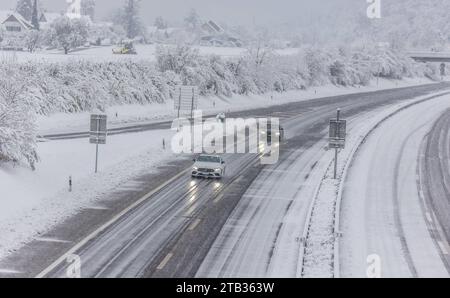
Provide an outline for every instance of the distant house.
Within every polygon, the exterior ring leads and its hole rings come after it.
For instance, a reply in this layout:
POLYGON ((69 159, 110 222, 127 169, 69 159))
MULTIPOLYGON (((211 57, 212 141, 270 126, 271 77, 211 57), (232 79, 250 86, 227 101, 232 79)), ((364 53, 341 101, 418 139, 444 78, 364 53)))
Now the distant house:
POLYGON ((228 47, 242 47, 243 43, 240 39, 232 35, 219 25, 215 21, 210 20, 206 22, 201 26, 203 33, 200 39, 200 44, 205 46, 228 47))
MULTIPOLYGON (((14 34, 25 32, 34 28, 34 26, 28 21, 23 18, 19 13, 12 11, 0 11, 0 24, 6 32, 14 34)), ((63 15, 62 13, 41 12, 39 19, 39 23, 44 27, 63 15)))
POLYGON ((225 33, 225 30, 219 25, 213 21, 211 20, 209 20, 202 25, 201 29, 211 35, 221 34, 225 33))
POLYGON ((10 34, 19 34, 23 32, 27 32, 29 30, 33 29, 34 27, 31 23, 26 20, 18 13, 13 12, 8 15, 7 16, 1 23, 6 32, 10 34))
POLYGON ((0 45, 1 49, 10 50, 22 50, 23 46, 23 34, 34 28, 32 24, 26 20, 19 14, 12 11, 0 11, 0 25, 2 33, 0 37, 0 45))

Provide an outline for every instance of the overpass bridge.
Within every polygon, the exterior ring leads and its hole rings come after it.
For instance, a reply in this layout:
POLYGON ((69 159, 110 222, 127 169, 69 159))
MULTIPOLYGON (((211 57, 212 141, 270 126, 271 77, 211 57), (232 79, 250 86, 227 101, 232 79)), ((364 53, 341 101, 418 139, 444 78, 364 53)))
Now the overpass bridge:
POLYGON ((450 63, 450 52, 408 52, 407 55, 416 61, 421 62, 431 62, 446 63, 450 63))

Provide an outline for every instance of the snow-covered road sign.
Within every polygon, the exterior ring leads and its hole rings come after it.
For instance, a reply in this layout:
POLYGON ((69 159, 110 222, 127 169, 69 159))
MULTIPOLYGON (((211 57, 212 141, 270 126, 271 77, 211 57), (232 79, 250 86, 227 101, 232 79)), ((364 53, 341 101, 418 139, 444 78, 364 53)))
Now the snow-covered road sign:
POLYGON ((95 170, 95 173, 99 172, 98 171, 98 166, 99 144, 106 144, 107 130, 107 115, 101 114, 93 114, 91 115, 90 126, 90 143, 95 144, 96 144, 95 170))
POLYGON ((329 149, 335 149, 334 170, 334 179, 337 179, 338 165, 338 155, 339 149, 345 148, 346 134, 346 130, 347 124, 346 120, 341 120, 340 116, 342 110, 338 109, 336 118, 330 120, 329 135, 329 149))
POLYGON ((342 120, 332 119, 331 121, 330 119, 329 138, 329 147, 332 148, 339 148, 337 149, 345 148, 346 134, 346 120, 342 120))
POLYGON ((192 112, 197 109, 198 105, 198 87, 196 86, 181 86, 177 87, 177 96, 174 101, 174 107, 178 112, 178 119, 181 110, 190 111, 192 112))
POLYGON ((90 143, 95 144, 106 144, 107 130, 107 115, 97 114, 93 114, 92 116, 91 114, 90 129, 90 143))

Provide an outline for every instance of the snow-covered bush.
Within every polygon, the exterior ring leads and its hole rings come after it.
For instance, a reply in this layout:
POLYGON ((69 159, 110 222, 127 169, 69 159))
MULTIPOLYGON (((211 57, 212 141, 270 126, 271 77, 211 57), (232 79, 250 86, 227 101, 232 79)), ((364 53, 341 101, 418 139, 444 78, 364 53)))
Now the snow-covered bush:
POLYGON ((30 82, 19 76, 15 70, 15 66, 7 62, 0 63, 0 161, 7 162, 17 162, 24 161, 28 163, 33 170, 38 159, 36 148, 35 107, 36 106, 34 100, 27 95, 30 87, 30 82))
POLYGON ((199 86, 201 95, 211 95, 230 96, 234 94, 261 94, 267 92, 281 92, 306 89, 312 86, 330 83, 342 86, 367 85, 374 77, 382 77, 390 79, 400 79, 404 77, 423 76, 436 79, 438 71, 430 65, 417 63, 390 49, 367 48, 359 49, 319 49, 307 48, 294 55, 279 55, 272 53, 262 59, 260 55, 246 55, 229 59, 217 56, 208 56, 200 55, 197 50, 183 46, 157 48, 157 62, 143 61, 98 62, 82 61, 73 61, 61 63, 31 62, 19 63, 20 67, 15 67, 12 71, 24 81, 33 82, 26 90, 27 96, 37 104, 37 112, 45 115, 57 112, 71 113, 98 109, 103 110, 109 106, 120 104, 133 104, 162 103, 175 96, 175 87, 182 84, 199 86))

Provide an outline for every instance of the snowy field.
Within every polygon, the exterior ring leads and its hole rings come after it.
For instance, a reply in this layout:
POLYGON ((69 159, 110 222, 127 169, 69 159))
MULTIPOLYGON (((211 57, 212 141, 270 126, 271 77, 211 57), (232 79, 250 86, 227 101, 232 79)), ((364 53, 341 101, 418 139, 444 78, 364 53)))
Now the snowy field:
POLYGON ((84 207, 89 206, 95 206, 97 200, 105 194, 125 184, 140 174, 154 171, 157 166, 164 164, 166 160, 176 158, 169 149, 163 151, 162 144, 162 139, 170 140, 173 131, 166 131, 154 131, 107 137, 107 145, 100 145, 99 164, 99 173, 94 175, 95 153, 95 145, 91 145, 87 139, 56 141, 45 143, 39 143, 38 150, 41 160, 35 172, 26 167, 5 165, 0 168, 0 187, 2 191, 0 198, 0 257, 36 233, 42 231, 84 207), (69 176, 73 177, 73 191, 69 193, 69 176))
MULTIPOLYGON (((154 61, 157 45, 135 45, 138 55, 116 55, 112 53, 112 50, 118 46, 106 46, 86 48, 81 48, 66 55, 60 50, 38 51, 34 53, 30 53, 25 51, 21 52, 3 51, 0 50, 0 59, 16 59, 20 62, 35 61, 58 62, 64 62, 76 60, 87 60, 96 62, 105 61, 114 61, 133 60, 137 61, 142 60, 147 60, 154 61)), ((215 47, 195 46, 202 55, 210 55, 212 54, 224 57, 236 57, 244 54, 247 50, 243 48, 215 47)), ((291 48, 289 49, 277 50, 276 52, 283 55, 295 54, 299 49, 291 48)))

